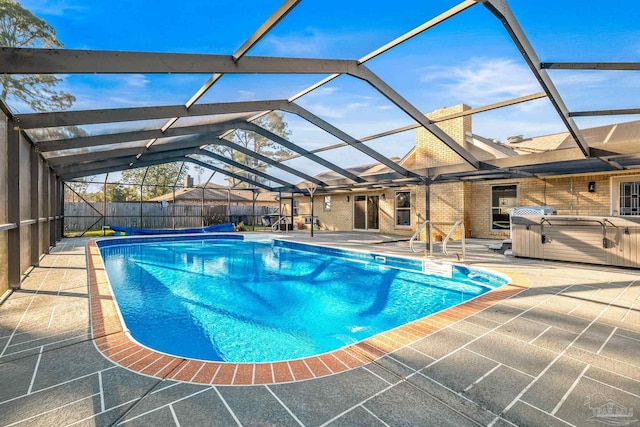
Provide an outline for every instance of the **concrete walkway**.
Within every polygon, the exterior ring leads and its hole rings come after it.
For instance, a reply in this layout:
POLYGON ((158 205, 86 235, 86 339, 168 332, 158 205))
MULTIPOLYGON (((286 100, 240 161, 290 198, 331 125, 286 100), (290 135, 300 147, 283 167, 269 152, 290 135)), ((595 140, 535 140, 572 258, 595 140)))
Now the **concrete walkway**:
MULTIPOLYGON (((142 376, 115 364, 98 352, 91 338, 85 248, 87 239, 65 239, 26 277, 21 290, 15 292, 0 307, 0 425, 51 426, 73 425, 102 426, 118 424, 164 426, 254 425, 361 426, 572 425, 576 426, 637 425, 640 412, 640 288, 638 270, 622 269, 511 258, 488 251, 489 240, 469 240, 467 246, 467 262, 519 275, 531 280, 531 288, 366 365, 329 376, 297 382, 256 386, 212 386, 142 376)), ((373 234, 317 232, 312 242, 389 253, 410 255, 407 241, 396 241, 398 237, 373 234)), ((308 233, 289 233, 287 239, 311 240, 308 233)), ((457 242, 448 249, 453 261, 460 250, 457 242)))

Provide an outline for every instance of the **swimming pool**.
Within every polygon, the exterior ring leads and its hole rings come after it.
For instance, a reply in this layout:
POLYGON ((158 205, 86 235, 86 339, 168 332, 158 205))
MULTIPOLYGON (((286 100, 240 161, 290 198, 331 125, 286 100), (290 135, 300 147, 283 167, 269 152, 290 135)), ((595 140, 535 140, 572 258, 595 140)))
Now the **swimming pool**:
POLYGON ((203 360, 234 362, 264 362, 302 358, 335 350, 463 302, 508 282, 503 276, 461 266, 452 267, 452 280, 422 273, 421 260, 344 250, 277 240, 246 241, 235 235, 103 240, 98 243, 123 322, 135 340, 146 346, 171 355, 203 360))

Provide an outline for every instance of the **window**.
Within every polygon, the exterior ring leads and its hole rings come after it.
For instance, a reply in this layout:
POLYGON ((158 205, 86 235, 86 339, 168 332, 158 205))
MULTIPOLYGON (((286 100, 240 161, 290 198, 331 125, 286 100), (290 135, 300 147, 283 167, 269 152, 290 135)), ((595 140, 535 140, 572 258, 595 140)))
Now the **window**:
POLYGON ((621 182, 619 192, 619 215, 631 215, 636 216, 640 215, 640 207, 639 203, 640 199, 640 182, 621 182))
POLYGON ((299 202, 298 200, 294 200, 293 202, 292 215, 294 216, 298 216, 299 214, 299 202))
POLYGON ((504 185, 492 186, 491 191, 491 230, 504 230, 510 228, 510 221, 509 214, 512 208, 517 207, 517 191, 518 187, 515 185, 504 185))
POLYGON ((627 175, 623 176, 611 177, 610 182, 610 214, 616 216, 640 216, 640 175, 627 175))
POLYGON ((396 226, 411 226, 411 208, 410 191, 400 191, 395 193, 395 210, 396 226))
POLYGON ((324 206, 323 204, 324 211, 331 211, 331 196, 324 196, 324 206))

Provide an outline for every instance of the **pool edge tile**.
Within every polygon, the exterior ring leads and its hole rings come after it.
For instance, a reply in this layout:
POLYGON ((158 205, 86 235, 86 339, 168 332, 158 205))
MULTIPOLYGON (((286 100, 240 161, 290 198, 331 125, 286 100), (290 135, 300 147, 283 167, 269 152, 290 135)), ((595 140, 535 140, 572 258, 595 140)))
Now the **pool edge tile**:
POLYGON ((416 342, 434 333, 500 302, 508 299, 530 287, 530 281, 523 276, 506 271, 493 269, 510 277, 511 282, 465 302, 374 336, 362 341, 328 353, 296 360, 267 363, 243 363, 209 362, 166 355, 140 345, 127 334, 121 323, 96 243, 95 238, 87 243, 87 256, 92 338, 96 349, 115 364, 147 376, 184 382, 217 385, 251 385, 284 383, 311 380, 343 372, 363 366, 399 349, 416 342))

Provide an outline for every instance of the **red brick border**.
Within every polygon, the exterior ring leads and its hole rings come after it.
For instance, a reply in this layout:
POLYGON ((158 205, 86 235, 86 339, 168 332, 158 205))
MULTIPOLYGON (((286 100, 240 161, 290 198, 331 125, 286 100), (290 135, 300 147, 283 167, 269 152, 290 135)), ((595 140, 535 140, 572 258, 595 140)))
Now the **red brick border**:
POLYGON ((400 348, 417 341, 449 325, 476 313, 494 304, 517 294, 530 286, 525 278, 511 274, 513 282, 464 303, 375 336, 341 349, 317 356, 294 360, 269 363, 241 363, 207 362, 171 356, 153 351, 135 342, 124 332, 95 239, 87 243, 87 254, 93 339, 96 346, 108 359, 124 367, 149 376, 203 384, 250 385, 281 383, 311 379, 338 373, 364 365, 400 348))

